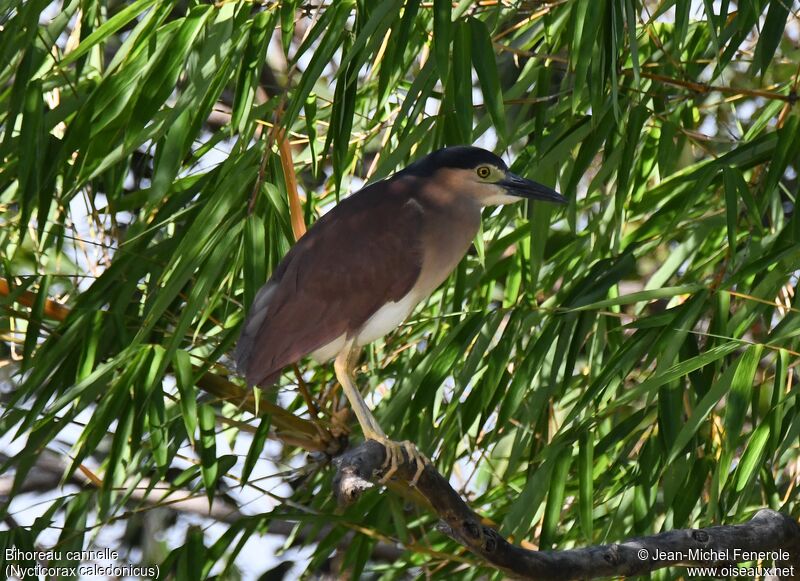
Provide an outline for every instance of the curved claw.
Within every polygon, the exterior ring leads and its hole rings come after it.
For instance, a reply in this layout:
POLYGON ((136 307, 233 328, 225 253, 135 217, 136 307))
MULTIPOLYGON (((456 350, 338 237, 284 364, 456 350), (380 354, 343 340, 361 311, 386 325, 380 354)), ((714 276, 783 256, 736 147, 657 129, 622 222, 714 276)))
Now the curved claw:
POLYGON ((406 440, 402 443, 408 454, 414 461, 417 467, 414 475, 412 479, 408 484, 412 487, 416 487, 420 477, 425 469, 426 465, 431 464, 430 460, 421 452, 418 449, 412 442, 406 440))
POLYGON ((407 440, 400 442, 396 442, 384 437, 379 436, 377 437, 373 436, 369 438, 377 441, 383 445, 386 451, 386 457, 382 465, 386 471, 379 481, 380 484, 386 484, 393 476, 397 471, 401 464, 406 461, 406 455, 409 462, 413 462, 416 466, 416 470, 413 477, 409 482, 409 486, 416 487, 419 479, 424 471, 426 465, 431 463, 429 459, 419 451, 414 443, 407 440))

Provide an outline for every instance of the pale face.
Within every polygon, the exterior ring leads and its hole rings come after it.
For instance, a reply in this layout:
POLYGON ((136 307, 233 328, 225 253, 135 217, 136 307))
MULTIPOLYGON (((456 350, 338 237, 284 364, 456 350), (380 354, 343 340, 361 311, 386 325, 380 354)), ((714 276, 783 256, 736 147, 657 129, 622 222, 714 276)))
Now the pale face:
POLYGON ((503 205, 518 202, 524 198, 509 194, 505 187, 499 184, 506 176, 506 170, 502 168, 489 164, 484 164, 478 166, 472 170, 465 170, 471 172, 471 178, 476 182, 477 188, 476 192, 478 200, 482 206, 503 205))
POLYGON ((469 199, 481 207, 514 203, 524 199, 540 200, 556 203, 566 203, 565 199, 555 190, 514 174, 506 168, 489 163, 483 163, 472 168, 442 168, 437 171, 426 185, 426 197, 443 203, 454 202, 458 199, 469 199))

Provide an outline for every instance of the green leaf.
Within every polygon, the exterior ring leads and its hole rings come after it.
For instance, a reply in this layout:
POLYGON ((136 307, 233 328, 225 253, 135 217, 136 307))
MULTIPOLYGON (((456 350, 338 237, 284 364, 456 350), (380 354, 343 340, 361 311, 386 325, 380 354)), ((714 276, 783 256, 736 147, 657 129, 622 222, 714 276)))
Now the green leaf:
POLYGON ((732 382, 731 389, 725 409, 725 430, 730 450, 736 449, 741 438, 741 431, 744 425, 746 412, 750 403, 754 377, 761 357, 762 345, 753 345, 748 347, 739 360, 732 382))
POLYGON ((555 469, 556 463, 560 463, 560 467, 563 471, 565 462, 562 458, 564 446, 563 442, 559 443, 553 442, 545 452, 545 459, 533 472, 532 476, 528 478, 523 490, 517 499, 511 504, 510 509, 503 522, 503 528, 512 534, 526 536, 532 523, 541 515, 541 504, 548 491, 548 484, 555 469))
POLYGON ((434 0, 433 5, 433 51, 439 73, 439 78, 444 81, 449 78, 450 51, 450 47, 453 37, 452 8, 452 4, 450 0, 434 0))
POLYGON ((773 157, 770 161, 768 171, 764 180, 763 191, 765 195, 761 202, 761 209, 765 208, 769 197, 776 195, 778 184, 791 160, 796 160, 800 151, 800 117, 793 115, 788 117, 785 124, 778 132, 780 138, 773 157))
POLYGON ((156 2, 156 0, 135 0, 132 4, 128 5, 92 32, 89 36, 82 40, 76 49, 72 51, 65 57, 60 62, 61 67, 67 67, 82 57, 90 50, 142 14, 156 2))
POLYGON ((572 35, 569 54, 571 55, 570 64, 575 72, 576 83, 571 99, 572 112, 577 111, 578 106, 581 101, 587 75, 593 59, 592 52, 598 37, 597 30, 592 31, 592 27, 600 25, 599 15, 603 3, 591 0, 578 0, 571 14, 572 21, 571 23, 572 35))
POLYGON ((265 65, 268 44, 276 23, 276 11, 265 11, 257 14, 254 18, 244 53, 241 60, 235 95, 236 96, 230 124, 240 132, 244 132, 252 110, 260 80, 260 76, 265 65))
POLYGON ((468 19, 471 33, 470 38, 472 64, 477 74, 486 107, 502 144, 508 139, 506 124, 506 117, 503 94, 498 71, 496 57, 490 34, 487 25, 482 21, 472 17, 468 19))
POLYGON ((641 291, 609 299, 602 300, 572 308, 565 309, 566 312, 574 312, 604 309, 608 307, 646 302, 688 294, 696 292, 704 288, 703 285, 696 284, 673 287, 665 287, 656 289, 641 291))
POLYGON ((270 416, 263 416, 255 432, 246 457, 241 477, 242 487, 246 483, 263 450, 266 439, 269 433, 270 425, 270 416))
POLYGON ((173 364, 176 378, 176 382, 180 395, 181 416, 185 426, 187 436, 193 446, 197 427, 197 419, 196 394, 194 388, 194 382, 192 369, 189 354, 183 351, 176 351, 174 354, 173 364))
MULTIPOLYGON (((308 65, 298 85, 292 93, 292 98, 286 112, 285 122, 288 127, 293 123, 299 111, 325 68, 330 62, 337 49, 343 33, 343 26, 352 5, 352 0, 343 0, 336 3, 331 10, 326 10, 317 25, 313 27, 312 32, 318 34, 325 32, 308 65)), ((313 35, 309 35, 305 42, 298 50, 296 58, 303 55, 313 35)))
POLYGON ((594 475, 593 477, 594 458, 594 439, 592 435, 588 430, 581 435, 578 453, 579 505, 580 526, 585 540, 590 544, 593 539, 594 475))
POLYGON ((200 449, 201 471, 206 492, 209 502, 209 506, 212 503, 216 488, 216 484, 220 475, 219 465, 216 453, 216 414, 213 408, 207 404, 201 404, 198 408, 198 421, 200 429, 200 449))
POLYGON ((28 220, 32 215, 35 204, 43 197, 44 204, 40 204, 39 211, 39 231, 44 232, 43 228, 49 209, 50 199, 47 192, 42 192, 43 185, 41 160, 44 158, 47 144, 43 124, 43 93, 41 80, 37 79, 30 82, 25 93, 23 109, 23 119, 20 137, 19 164, 19 187, 21 195, 22 213, 20 224, 24 227, 21 231, 21 238, 25 236, 28 220))
POLYGON ((758 40, 753 57, 751 68, 751 72, 763 74, 767 69, 774 57, 779 44, 785 33, 786 24, 790 11, 790 7, 787 3, 781 2, 770 2, 768 5, 766 18, 758 36, 758 40))
POLYGON ((739 366, 729 366, 723 375, 715 381, 712 387, 694 407, 689 418, 681 429, 673 442, 666 459, 666 464, 671 464, 679 455, 694 436, 710 412, 731 388, 733 374, 739 366))
POLYGON ((164 471, 169 467, 169 456, 168 445, 169 441, 167 419, 164 403, 163 394, 159 390, 152 399, 148 412, 148 420, 152 453, 157 466, 164 471))
POLYGON ((770 435, 768 423, 764 423, 758 426, 756 430, 750 438, 740 461, 737 467, 735 478, 735 488, 736 492, 741 492, 755 476, 758 472, 764 459, 767 444, 770 435))
POLYGON ((644 392, 654 389, 690 373, 724 357, 737 349, 741 345, 737 342, 727 342, 711 349, 699 355, 677 363, 671 366, 660 373, 654 374, 637 387, 637 393, 644 392))
POLYGON ((445 101, 445 106, 454 108, 454 117, 459 137, 453 143, 472 143, 473 108, 472 101, 472 74, 470 54, 471 50, 471 29, 467 21, 462 21, 454 24, 454 33, 452 63, 452 73, 448 81, 448 97, 445 101))
POLYGON ((734 171, 724 167, 723 171, 724 187, 724 191, 726 206, 726 219, 728 242, 731 254, 735 253, 736 247, 736 234, 738 219, 738 202, 737 189, 733 177, 734 171))
POLYGON ((542 525, 542 531, 540 539, 540 547, 548 551, 552 546, 555 539, 556 529, 559 522, 561 522, 561 512, 563 507, 564 495, 568 473, 571 463, 571 451, 566 450, 561 453, 556 462, 550 481, 550 487, 548 494, 542 525))

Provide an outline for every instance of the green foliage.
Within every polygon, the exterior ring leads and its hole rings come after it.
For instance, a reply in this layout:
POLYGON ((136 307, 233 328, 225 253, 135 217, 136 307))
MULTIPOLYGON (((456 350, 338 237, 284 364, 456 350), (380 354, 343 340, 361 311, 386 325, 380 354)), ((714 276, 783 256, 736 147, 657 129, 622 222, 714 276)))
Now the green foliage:
MULTIPOLYGON (((796 487, 800 432, 800 397, 795 370, 800 343, 800 319, 795 290, 800 269, 798 47, 784 31, 799 22, 791 2, 767 0, 717 14, 688 0, 489 3, 351 0, 324 3, 66 0, 45 18, 49 2, 13 0, 0 9, 0 273, 11 285, 2 298, 3 364, 18 373, 4 396, 0 432, 20 448, 0 469, 15 480, 4 514, 10 512, 42 450, 69 451, 67 474, 89 470, 99 480, 78 496, 66 491, 30 530, 4 542, 26 547, 61 514, 75 531, 61 542, 73 549, 112 521, 170 502, 156 484, 221 502, 219 491, 243 486, 266 494, 271 503, 262 515, 241 518, 216 539, 190 527, 183 545, 158 564, 184 578, 235 576, 235 557, 253 535, 263 535, 274 520, 302 523, 289 537, 312 547, 310 570, 320 567, 338 545, 344 568, 398 578, 423 570, 432 577, 478 578, 491 572, 435 530, 435 516, 376 492, 340 514, 330 493, 331 469, 314 461, 292 473, 269 463, 273 472, 294 482, 291 490, 255 478, 277 423, 245 410, 246 387, 228 404, 205 393, 199 379, 207 371, 224 376, 243 311, 293 241, 278 123, 290 140, 307 223, 352 188, 350 178, 376 179, 440 146, 474 142, 509 153, 513 171, 555 186, 571 200, 566 210, 531 203, 487 212, 477 249, 403 327, 369 349, 361 380, 380 394, 375 416, 392 438, 414 440, 504 535, 548 547, 566 548, 689 526, 739 522, 766 505, 800 517, 796 487), (402 542, 403 557, 386 562, 371 557, 377 542, 402 542), (70 314, 61 320, 47 311, 46 297, 61 297, 70 314)), ((281 405, 309 418, 294 373, 285 374, 279 392, 281 405)), ((317 396, 333 382, 332 369, 307 363, 302 378, 317 396)), ((286 437, 279 462, 303 454, 286 437)), ((678 577, 675 570, 655 574, 659 580, 678 577)))

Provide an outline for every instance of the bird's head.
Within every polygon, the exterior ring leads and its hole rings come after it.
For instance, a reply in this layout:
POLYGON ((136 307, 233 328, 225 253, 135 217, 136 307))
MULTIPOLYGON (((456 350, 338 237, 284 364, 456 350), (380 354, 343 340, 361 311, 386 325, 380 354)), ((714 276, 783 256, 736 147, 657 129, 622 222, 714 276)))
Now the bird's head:
POLYGON ((551 188, 512 173, 502 159, 493 153, 478 147, 466 146, 455 146, 441 149, 432 153, 409 166, 404 172, 433 180, 445 186, 446 190, 474 198, 482 206, 509 204, 525 199, 539 200, 563 204, 568 202, 563 196, 551 188))

